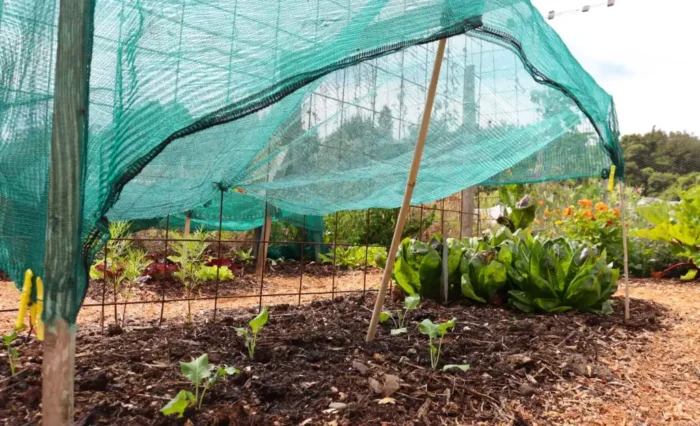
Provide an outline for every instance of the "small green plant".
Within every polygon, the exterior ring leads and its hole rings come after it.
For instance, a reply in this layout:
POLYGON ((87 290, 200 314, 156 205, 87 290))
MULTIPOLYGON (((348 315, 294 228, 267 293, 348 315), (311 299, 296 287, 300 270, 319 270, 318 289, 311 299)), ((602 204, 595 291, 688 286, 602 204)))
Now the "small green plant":
POLYGON ((202 265, 195 273, 196 278, 202 282, 214 281, 217 277, 217 268, 218 270, 218 277, 220 281, 230 280, 234 280, 234 274, 229 268, 225 267, 210 266, 202 265))
POLYGON ((444 336, 450 328, 453 328, 456 324, 456 317, 450 320, 442 323, 436 324, 429 319, 425 319, 418 325, 420 333, 429 336, 429 346, 430 350, 431 366, 433 369, 437 368, 441 352, 441 348, 444 336), (433 342, 439 338, 438 346, 436 347, 433 342))
POLYGON ((146 252, 139 249, 128 249, 124 257, 120 263, 124 264, 120 277, 120 283, 124 284, 122 291, 125 299, 122 310, 122 325, 124 325, 126 320, 126 309, 128 300, 133 294, 132 288, 140 279, 147 265, 146 252))
POLYGON ((405 325, 406 317, 409 311, 417 308, 420 302, 420 295, 412 295, 406 297, 404 300, 404 307, 403 311, 399 310, 395 312, 389 311, 383 311, 380 315, 379 322, 384 323, 389 320, 393 321, 394 327, 391 331, 391 335, 397 335, 405 333, 408 331, 405 325))
POLYGON ((345 248, 341 247, 336 247, 327 254, 319 254, 320 260, 324 263, 333 264, 335 259, 335 266, 341 267, 345 267, 349 269, 355 269, 364 267, 365 263, 370 267, 379 267, 380 262, 385 262, 386 254, 386 249, 382 247, 350 246, 345 248))
POLYGON ((243 327, 235 329, 239 336, 245 337, 245 344, 248 350, 249 357, 253 360, 259 331, 267 324, 269 316, 267 307, 263 307, 262 311, 248 323, 250 329, 243 327))
POLYGON ((225 376, 239 373, 238 369, 231 367, 219 367, 209 364, 208 354, 203 354, 198 358, 188 363, 180 362, 181 372, 191 383, 195 390, 194 394, 190 391, 182 390, 160 410, 165 416, 177 414, 180 419, 188 407, 194 406, 199 410, 207 390, 211 389, 217 382, 225 376))
POLYGON ((212 234, 203 231, 203 229, 200 229, 190 234, 186 240, 182 234, 177 233, 173 233, 173 238, 181 241, 176 241, 172 243, 172 249, 176 254, 176 256, 171 256, 170 260, 180 264, 180 269, 175 273, 175 277, 181 280, 185 288, 185 294, 187 301, 188 312, 187 317, 187 323, 191 322, 191 296, 194 291, 198 289, 202 281, 197 273, 204 265, 205 260, 204 255, 210 244, 207 240, 212 234))
POLYGON ((238 249, 240 250, 235 250, 234 254, 244 265, 248 264, 252 264, 253 261, 252 248, 247 249, 249 250, 238 249))
POLYGON ((3 344, 5 344, 8 361, 12 377, 16 374, 16 362, 19 356, 18 350, 10 345, 17 339, 17 331, 13 329, 13 332, 6 335, 2 335, 3 344))

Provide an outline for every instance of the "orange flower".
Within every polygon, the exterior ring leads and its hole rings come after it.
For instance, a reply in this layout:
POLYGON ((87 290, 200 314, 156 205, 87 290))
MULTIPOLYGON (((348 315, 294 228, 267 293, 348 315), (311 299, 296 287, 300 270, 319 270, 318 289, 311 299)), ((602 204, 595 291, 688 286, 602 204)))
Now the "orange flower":
POLYGON ((614 208, 613 207, 612 212, 615 216, 619 216, 620 213, 618 209, 616 208, 614 208))
POLYGON ((570 206, 566 208, 563 214, 563 216, 567 217, 572 215, 574 207, 572 206, 570 206))
POLYGON ((595 220, 595 217, 592 211, 590 210, 586 210, 583 212, 583 216, 592 219, 590 220, 595 220))
POLYGON ((544 214, 546 216, 552 213, 551 212, 549 209, 545 209, 544 214))
POLYGON ((564 223, 560 220, 558 220, 554 223, 557 225, 561 225, 564 223))
POLYGON ((579 200, 579 205, 583 207, 592 207, 593 205, 592 201, 587 199, 582 199, 584 200, 579 200))
POLYGON ((538 200, 538 205, 542 206, 543 204, 544 206, 544 200, 538 200))
POLYGON ((487 216, 486 215, 482 215, 481 218, 481 220, 487 220, 487 216))
POLYGON ((539 224, 537 225, 541 224, 541 220, 537 219, 534 220, 535 224, 539 224))
POLYGON ((599 202, 595 204, 595 210, 601 212, 606 212, 608 211, 608 207, 605 203, 601 202, 599 202))

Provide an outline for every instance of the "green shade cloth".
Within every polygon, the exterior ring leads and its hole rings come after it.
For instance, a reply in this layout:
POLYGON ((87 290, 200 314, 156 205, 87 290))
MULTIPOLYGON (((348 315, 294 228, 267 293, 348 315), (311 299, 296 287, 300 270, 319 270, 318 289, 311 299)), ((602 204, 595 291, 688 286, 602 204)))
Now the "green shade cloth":
MULTIPOLYGON (((290 214, 317 216, 341 210, 400 206, 438 40, 450 36, 413 203, 433 201, 473 185, 533 182, 604 174, 615 163, 619 178, 624 173, 612 98, 586 73, 528 0, 98 0, 95 5, 95 28, 90 80, 89 132, 83 225, 84 266, 106 238, 106 221, 159 218, 192 210, 218 199, 221 192, 240 187, 249 196, 290 214)), ((18 283, 27 267, 43 276, 47 186, 56 46, 57 0, 4 0, 0 5, 0 266, 18 283)), ((79 270, 76 284, 67 288, 47 281, 44 318, 75 320, 87 288, 86 270, 79 270)), ((259 222, 261 217, 242 216, 234 220, 259 222)))

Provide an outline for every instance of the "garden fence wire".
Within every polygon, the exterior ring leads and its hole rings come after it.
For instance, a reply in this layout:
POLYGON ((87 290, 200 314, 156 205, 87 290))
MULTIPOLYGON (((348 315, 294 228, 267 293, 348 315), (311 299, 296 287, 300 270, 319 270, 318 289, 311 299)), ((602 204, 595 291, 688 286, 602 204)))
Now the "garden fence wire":
MULTIPOLYGON (((142 285, 138 294, 128 296, 123 289, 107 276, 108 244, 102 250, 103 266, 101 279, 93 279, 78 322, 81 326, 91 328, 98 324, 103 334, 109 324, 119 324, 127 318, 131 325, 168 321, 185 321, 185 304, 196 304, 196 316, 215 320, 223 308, 260 308, 267 304, 303 304, 318 299, 334 300, 339 295, 375 293, 380 282, 381 270, 372 266, 371 249, 387 249, 385 244, 371 243, 372 209, 355 213, 364 215, 364 229, 355 230, 364 235, 364 242, 348 243, 339 233, 340 212, 327 216, 326 221, 327 228, 325 241, 309 241, 305 226, 306 215, 292 221, 302 232, 293 240, 285 239, 285 235, 273 235, 268 241, 255 239, 252 232, 225 232, 225 206, 220 204, 219 229, 209 235, 210 252, 215 259, 229 258, 230 246, 254 247, 260 244, 299 246, 299 253, 305 253, 307 247, 322 247, 332 261, 327 266, 308 257, 289 263, 291 270, 277 270, 269 263, 281 261, 272 256, 259 277, 253 272, 246 273, 245 265, 235 273, 232 280, 221 280, 219 271, 227 266, 217 265, 215 281, 209 284, 204 294, 185 295, 183 283, 173 280, 155 280, 152 284, 142 285), (359 264, 349 270, 337 265, 335 252, 353 247, 363 254, 359 264), (348 274, 352 275, 352 282, 339 282, 348 274), (305 284, 305 280, 314 279, 313 288, 305 284)), ((407 224, 407 236, 428 241, 431 235, 439 233, 448 238, 461 238, 479 234, 491 219, 483 220, 479 213, 479 203, 485 200, 497 204, 497 197, 481 194, 478 188, 475 193, 462 192, 429 204, 411 206, 407 224), (473 196, 475 211, 467 212, 462 209, 464 193, 473 196)), ((111 240, 126 242, 146 247, 148 252, 157 264, 167 266, 169 256, 173 256, 173 244, 184 242, 196 242, 200 240, 182 237, 183 223, 173 222, 167 215, 162 226, 111 240)), ((11 303, 12 308, 0 309, 0 313, 8 318, 18 311, 11 303)), ((397 210, 386 210, 390 214, 397 214, 397 210)))

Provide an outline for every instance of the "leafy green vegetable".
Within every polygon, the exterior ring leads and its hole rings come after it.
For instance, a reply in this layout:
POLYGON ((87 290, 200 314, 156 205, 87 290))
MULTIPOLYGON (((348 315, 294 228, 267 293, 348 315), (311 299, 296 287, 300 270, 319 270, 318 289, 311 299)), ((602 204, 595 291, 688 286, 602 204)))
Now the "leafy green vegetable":
POLYGON ((516 233, 517 243, 513 245, 512 252, 513 259, 507 273, 513 289, 509 291, 511 305, 525 312, 537 312, 556 313, 574 309, 604 313, 612 312, 609 298, 617 289, 617 281, 619 277, 619 271, 606 262, 606 252, 599 253, 588 243, 570 243, 565 239, 543 240, 538 237, 533 237, 528 233, 516 233))
POLYGON ((250 330, 243 327, 235 329, 240 337, 241 336, 245 338, 245 344, 248 350, 249 357, 253 360, 259 331, 267 324, 269 317, 268 308, 264 306, 260 313, 248 323, 250 330))
POLYGON ((502 216, 497 219, 498 223, 506 227, 512 232, 514 232, 519 229, 527 229, 533 222, 535 218, 537 206, 531 200, 529 195, 525 195, 523 186, 513 185, 507 185, 499 188, 499 194, 502 203, 506 208, 509 216, 502 216))
POLYGON ((217 269, 218 271, 218 276, 219 280, 230 280, 234 279, 234 275, 232 271, 226 267, 214 266, 209 266, 201 265, 195 272, 195 276, 199 281, 204 282, 216 280, 217 276, 217 269))
POLYGON ((450 328, 453 328, 456 324, 456 318, 453 318, 449 321, 436 324, 429 319, 423 320, 418 326, 420 333, 429 336, 429 343, 431 362, 431 366, 433 369, 437 368, 441 352, 441 348, 444 336, 450 328), (437 347, 434 345, 433 340, 439 338, 439 342, 437 347))
POLYGON ((204 354, 188 363, 180 362, 181 373, 187 378, 195 389, 195 393, 186 390, 182 390, 160 410, 165 416, 176 414, 181 418, 186 409, 191 406, 195 406, 200 409, 207 390, 211 389, 223 376, 236 374, 240 371, 232 367, 220 367, 209 365, 209 361, 208 354, 204 354), (200 396, 200 387, 202 391, 200 396))
POLYGON ((495 300, 498 293, 506 288, 507 282, 507 271, 512 261, 511 240, 504 240, 498 248, 479 252, 469 258, 468 256, 462 257, 460 269, 463 272, 461 278, 461 286, 462 294, 471 299, 482 303, 486 303, 495 300))
POLYGON ((363 268, 366 264, 370 267, 384 267, 386 259, 386 249, 382 247, 351 246, 347 247, 336 247, 327 254, 318 254, 323 263, 335 263, 336 266, 349 268, 350 269, 363 268))
POLYGON ((442 273, 441 268, 442 263, 440 254, 432 245, 440 242, 434 236, 430 243, 426 243, 413 239, 408 238, 404 239, 399 249, 392 274, 394 280, 402 291, 408 295, 420 295, 421 298, 431 298, 435 299, 439 298, 440 292, 440 278, 442 273))

